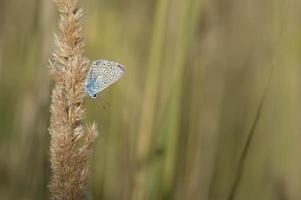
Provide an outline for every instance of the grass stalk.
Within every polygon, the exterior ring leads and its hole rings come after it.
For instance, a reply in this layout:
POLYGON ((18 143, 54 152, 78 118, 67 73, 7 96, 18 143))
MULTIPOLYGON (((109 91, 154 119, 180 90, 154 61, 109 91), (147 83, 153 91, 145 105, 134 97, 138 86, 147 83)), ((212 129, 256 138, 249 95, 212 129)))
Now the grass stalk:
POLYGON ((146 198, 146 193, 148 170, 148 166, 146 162, 149 157, 153 133, 153 127, 155 112, 154 113, 157 99, 157 95, 159 87, 159 79, 160 69, 162 62, 163 53, 164 37, 166 29, 166 22, 168 6, 168 0, 164 0, 160 1, 157 1, 156 10, 153 28, 152 39, 149 56, 148 65, 148 70, 146 79, 145 84, 145 88, 143 98, 143 104, 142 106, 140 123, 138 129, 137 143, 136 152, 136 159, 139 166, 134 175, 134 183, 132 191, 133 196, 132 199, 137 200, 146 198))
POLYGON ((89 171, 87 161, 91 152, 91 146, 97 135, 96 125, 88 126, 82 123, 84 111, 84 99, 85 95, 84 86, 84 82, 87 71, 88 59, 83 56, 84 44, 81 34, 81 20, 83 15, 83 11, 79 6, 78 0, 55 0, 60 16, 59 23, 59 34, 55 36, 56 48, 49 65, 52 76, 55 81, 54 87, 52 91, 52 102, 50 108, 51 115, 49 131, 51 136, 50 155, 51 168, 52 172, 49 185, 50 193, 50 199, 57 200, 76 200, 85 199, 86 195, 86 188, 89 171))
POLYGON ((166 158, 164 162, 163 173, 163 179, 164 193, 170 193, 173 187, 174 182, 177 163, 177 148, 179 148, 178 143, 181 118, 182 113, 181 112, 182 105, 181 104, 183 89, 184 74, 185 68, 190 66, 186 65, 191 45, 193 41, 193 34, 197 24, 197 20, 199 13, 201 4, 200 1, 192 0, 179 0, 179 17, 176 38, 176 42, 175 49, 173 53, 174 55, 171 59, 172 65, 170 76, 171 77, 169 87, 168 99, 168 103, 166 103, 166 110, 165 121, 163 129, 164 133, 160 133, 165 135, 165 148, 166 158))

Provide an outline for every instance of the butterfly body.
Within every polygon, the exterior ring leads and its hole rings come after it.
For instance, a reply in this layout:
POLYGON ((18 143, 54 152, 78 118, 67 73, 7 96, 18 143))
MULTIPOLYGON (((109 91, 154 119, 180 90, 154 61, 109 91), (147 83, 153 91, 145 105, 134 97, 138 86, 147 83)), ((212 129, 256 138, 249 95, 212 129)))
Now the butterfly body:
POLYGON ((122 65, 115 62, 109 61, 102 59, 101 60, 97 60, 92 62, 89 69, 86 79, 85 84, 85 90, 87 94, 94 98, 96 98, 97 94, 121 78, 121 77, 125 71, 124 67, 122 65))

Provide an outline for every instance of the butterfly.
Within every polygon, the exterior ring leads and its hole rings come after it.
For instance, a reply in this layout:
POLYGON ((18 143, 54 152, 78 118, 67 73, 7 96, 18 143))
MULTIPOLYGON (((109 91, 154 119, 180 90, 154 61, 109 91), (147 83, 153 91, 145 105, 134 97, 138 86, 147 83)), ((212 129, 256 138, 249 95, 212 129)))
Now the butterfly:
POLYGON ((89 68, 85 82, 85 90, 88 95, 94 98, 96 98, 97 94, 121 78, 125 71, 125 68, 121 64, 103 59, 93 61, 89 68))

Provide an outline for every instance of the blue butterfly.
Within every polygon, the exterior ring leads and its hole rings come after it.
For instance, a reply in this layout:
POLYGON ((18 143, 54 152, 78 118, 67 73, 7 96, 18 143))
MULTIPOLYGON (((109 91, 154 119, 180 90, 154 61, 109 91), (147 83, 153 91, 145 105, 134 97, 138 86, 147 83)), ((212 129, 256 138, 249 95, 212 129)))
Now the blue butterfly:
POLYGON ((122 65, 115 62, 109 61, 102 59, 94 61, 91 64, 86 78, 85 85, 85 90, 87 94, 94 98, 96 98, 97 94, 121 78, 125 71, 125 69, 122 65))

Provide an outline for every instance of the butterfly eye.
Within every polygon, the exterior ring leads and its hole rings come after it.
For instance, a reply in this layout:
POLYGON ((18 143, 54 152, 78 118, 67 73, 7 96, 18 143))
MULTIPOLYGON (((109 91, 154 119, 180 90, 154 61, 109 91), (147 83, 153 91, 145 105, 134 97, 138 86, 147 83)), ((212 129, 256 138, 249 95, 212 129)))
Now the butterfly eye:
POLYGON ((94 94, 92 96, 93 98, 97 98, 95 97, 98 95, 94 94))
POLYGON ((105 86, 107 83, 107 81, 102 82, 104 83, 105 86))

